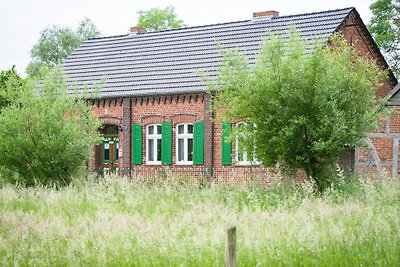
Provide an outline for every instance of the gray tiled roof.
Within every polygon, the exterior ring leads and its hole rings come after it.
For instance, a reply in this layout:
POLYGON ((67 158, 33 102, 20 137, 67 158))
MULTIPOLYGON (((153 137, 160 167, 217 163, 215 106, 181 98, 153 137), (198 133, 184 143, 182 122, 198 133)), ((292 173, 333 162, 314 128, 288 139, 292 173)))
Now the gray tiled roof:
POLYGON ((69 82, 78 92, 85 86, 90 89, 93 85, 103 81, 100 92, 100 97, 112 97, 150 95, 190 92, 200 92, 206 89, 199 76, 199 71, 204 71, 211 76, 215 73, 215 68, 221 63, 221 57, 217 51, 216 44, 221 44, 223 48, 238 49, 243 52, 252 60, 257 52, 262 38, 268 32, 273 32, 277 35, 285 34, 290 25, 295 25, 304 39, 311 40, 318 38, 325 40, 334 33, 353 8, 342 9, 322 12, 251 20, 162 31, 101 38, 90 39, 83 44, 68 57, 63 64, 69 82))

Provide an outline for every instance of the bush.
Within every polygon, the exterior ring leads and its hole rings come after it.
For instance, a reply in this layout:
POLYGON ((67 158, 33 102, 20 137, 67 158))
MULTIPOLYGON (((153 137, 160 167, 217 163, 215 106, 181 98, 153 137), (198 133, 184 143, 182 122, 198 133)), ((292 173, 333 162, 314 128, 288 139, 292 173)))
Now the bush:
POLYGON ((209 89, 216 92, 212 103, 219 119, 226 122, 245 122, 247 126, 232 132, 231 140, 240 137, 244 151, 255 151, 256 157, 265 167, 274 167, 276 164, 294 172, 304 170, 310 180, 314 180, 319 193, 329 188, 335 180, 335 167, 340 155, 346 147, 355 147, 361 144, 367 131, 375 126, 384 102, 374 97, 376 89, 385 75, 374 62, 359 56, 355 48, 349 46, 346 40, 339 36, 331 37, 328 47, 318 43, 312 44, 314 48, 311 55, 309 49, 311 44, 303 40, 299 32, 293 30, 288 39, 268 35, 261 45, 260 51, 253 65, 241 52, 227 50, 222 52, 223 60, 216 79, 209 81, 209 89))
POLYGON ((91 115, 91 110, 83 99, 68 96, 67 85, 61 69, 54 69, 38 88, 37 83, 29 80, 21 86, 21 94, 12 104, 2 110, 0 117, 0 152, 2 156, 0 160, 0 167, 3 176, 9 182, 22 184, 27 186, 38 185, 53 185, 60 186, 69 184, 73 176, 78 175, 83 168, 85 160, 89 159, 91 146, 100 141, 98 130, 100 124, 98 120, 91 115))

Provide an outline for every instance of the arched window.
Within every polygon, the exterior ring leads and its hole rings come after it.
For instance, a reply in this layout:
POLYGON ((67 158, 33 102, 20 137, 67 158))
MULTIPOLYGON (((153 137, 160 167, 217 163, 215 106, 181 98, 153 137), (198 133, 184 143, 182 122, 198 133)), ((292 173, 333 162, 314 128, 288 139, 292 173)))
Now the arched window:
POLYGON ((146 163, 151 164, 161 164, 162 150, 162 128, 161 124, 153 124, 147 126, 146 137, 146 151, 147 149, 146 158, 146 163))
POLYGON ((103 125, 100 129, 100 133, 104 135, 118 135, 118 126, 114 125, 103 125))
POLYGON ((181 123, 183 124, 178 124, 176 127, 176 163, 179 164, 193 164, 193 124, 185 123, 181 123))

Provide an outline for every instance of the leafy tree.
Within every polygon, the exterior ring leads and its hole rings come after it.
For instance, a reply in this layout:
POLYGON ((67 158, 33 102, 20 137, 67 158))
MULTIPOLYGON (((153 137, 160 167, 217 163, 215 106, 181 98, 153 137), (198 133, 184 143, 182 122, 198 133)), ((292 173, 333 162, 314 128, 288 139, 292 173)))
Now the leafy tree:
POLYGON ((23 84, 18 98, 13 101, 9 106, 4 108, 0 116, 0 137, 2 141, 0 145, 0 168, 8 181, 19 183, 29 186, 36 185, 55 185, 60 186, 68 184, 74 175, 78 174, 83 167, 84 161, 89 158, 91 146, 100 141, 98 132, 99 122, 91 113, 90 107, 81 98, 74 98, 68 95, 66 82, 60 68, 55 68, 47 76, 37 90, 37 84, 30 80, 23 84))
POLYGON ((12 68, 8 70, 4 70, 0 72, 0 110, 5 107, 9 105, 14 98, 18 96, 18 90, 22 85, 24 81, 17 73, 15 69, 15 65, 12 68))
POLYGON ((137 26, 144 28, 147 31, 155 31, 166 30, 176 28, 186 27, 187 25, 181 20, 177 19, 177 15, 175 13, 175 9, 173 6, 169 6, 163 9, 159 8, 152 8, 146 11, 141 11, 143 10, 137 12, 139 16, 137 26))
POLYGON ((373 14, 369 26, 369 30, 374 38, 378 46, 386 57, 389 65, 396 76, 399 77, 400 73, 400 0, 377 0, 369 6, 373 14))
POLYGON ((34 46, 31 51, 32 60, 26 70, 27 74, 32 77, 40 77, 42 73, 47 73, 46 68, 52 68, 60 63, 86 40, 100 35, 100 34, 95 25, 87 18, 86 18, 80 22, 78 28, 74 31, 67 27, 53 26, 45 28, 41 33, 41 36, 39 40, 34 46))
POLYGON ((361 57, 340 37, 336 36, 330 40, 331 46, 314 44, 314 51, 311 55, 306 52, 306 44, 295 31, 287 41, 271 35, 264 40, 255 64, 249 64, 245 55, 235 51, 223 51, 223 63, 219 69, 217 78, 209 84, 212 91, 215 92, 214 107, 220 119, 233 122, 246 121, 248 126, 245 134, 235 133, 245 140, 245 147, 248 152, 255 149, 257 158, 266 166, 273 166, 277 164, 282 168, 293 171, 304 170, 309 178, 314 180, 320 192, 329 186, 335 177, 335 164, 345 147, 358 145, 369 129, 375 124, 381 106, 374 97, 375 89, 380 85, 379 81, 384 77, 376 65, 361 57))

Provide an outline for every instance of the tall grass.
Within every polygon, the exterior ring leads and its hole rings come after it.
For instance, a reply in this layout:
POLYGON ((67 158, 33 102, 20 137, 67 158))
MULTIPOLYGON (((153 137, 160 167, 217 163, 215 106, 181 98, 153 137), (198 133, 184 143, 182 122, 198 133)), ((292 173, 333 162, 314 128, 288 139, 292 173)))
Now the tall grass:
POLYGON ((321 196, 314 196, 309 189, 285 185, 265 189, 257 187, 237 188, 222 185, 187 183, 158 183, 150 184, 133 182, 117 177, 109 177, 99 182, 90 181, 61 189, 41 188, 28 188, 5 186, 0 189, 0 266, 209 266, 223 266, 225 229, 230 225, 237 225, 238 261, 241 266, 400 266, 400 184, 391 182, 379 183, 353 183, 329 189, 321 196))

